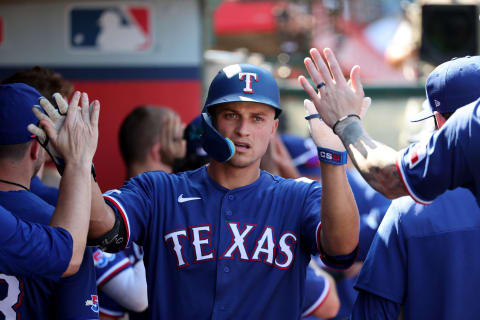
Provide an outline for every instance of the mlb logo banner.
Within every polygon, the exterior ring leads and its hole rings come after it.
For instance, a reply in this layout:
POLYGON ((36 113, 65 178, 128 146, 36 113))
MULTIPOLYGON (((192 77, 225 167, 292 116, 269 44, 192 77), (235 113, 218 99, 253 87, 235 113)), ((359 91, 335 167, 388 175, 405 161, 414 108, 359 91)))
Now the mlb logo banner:
POLYGON ((152 48, 152 30, 151 7, 144 5, 118 4, 111 3, 102 5, 93 4, 86 6, 84 5, 72 6, 68 13, 69 24, 70 28, 69 33, 69 47, 73 50, 95 52, 100 53, 104 52, 109 53, 128 53, 143 52, 152 48))

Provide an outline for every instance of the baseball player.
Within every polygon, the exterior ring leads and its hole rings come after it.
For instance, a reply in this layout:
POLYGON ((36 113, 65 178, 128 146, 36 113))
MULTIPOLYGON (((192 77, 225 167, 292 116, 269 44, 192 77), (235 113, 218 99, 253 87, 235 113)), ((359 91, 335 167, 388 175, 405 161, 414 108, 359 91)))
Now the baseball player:
POLYGON ((132 179, 120 189, 107 192, 102 199, 99 188, 92 203, 92 214, 89 237, 96 243, 109 250, 118 250, 133 241, 144 246, 151 318, 214 319, 280 318, 297 319, 301 316, 306 268, 311 254, 320 251, 325 263, 333 267, 342 268, 348 267, 354 259, 358 240, 358 213, 345 174, 343 153, 333 157, 335 150, 325 151, 330 156, 322 159, 322 174, 323 188, 316 182, 308 180, 287 180, 259 170, 259 162, 276 130, 280 108, 278 87, 270 72, 254 65, 232 65, 222 69, 212 81, 202 115, 204 128, 203 147, 212 158, 208 166, 175 175, 157 171, 144 173, 132 179))
MULTIPOLYGON (((37 121, 31 106, 39 101, 40 95, 33 87, 18 83, 0 86, 0 202, 3 207, 26 221, 48 225, 55 209, 29 191, 29 184, 32 177, 43 163, 45 154, 38 141, 34 140, 27 130, 27 125, 37 121)), ((81 266, 76 274, 56 281, 39 279, 35 277, 7 275, 1 274, 3 280, 0 284, 2 295, 1 312, 6 318, 49 319, 57 317, 63 319, 77 318, 84 319, 98 318, 98 305, 92 259, 83 259, 81 266), (21 304, 16 303, 21 299, 21 304)), ((83 111, 79 112, 77 106, 81 96, 78 92, 72 99, 70 117, 64 118, 65 124, 60 131, 50 130, 49 136, 55 138, 58 133, 57 145, 63 145, 62 150, 72 152, 67 156, 74 167, 68 168, 64 166, 64 170, 90 170, 94 149, 92 145, 84 146, 72 144, 73 140, 81 145, 95 129, 89 125, 74 137, 61 133, 66 130, 74 130, 73 126, 79 126, 81 122, 88 123, 89 116, 88 99, 85 94, 82 100, 83 111), (79 157, 82 161, 75 161, 73 154, 79 157)), ((78 186, 72 184, 71 175, 62 180, 69 193, 80 192, 89 192, 90 183, 86 183, 84 188, 78 192, 78 186)), ((73 204, 60 200, 64 207, 60 210, 69 210, 73 204)), ((39 136, 40 141, 45 141, 45 136, 39 136)), ((89 206, 84 204, 83 209, 89 210, 89 206)), ((78 228, 84 230, 85 226, 79 225, 78 228)), ((35 111, 45 117, 40 110, 35 111)))
MULTIPOLYGON (((78 152, 68 149, 69 145, 65 145, 59 137, 49 136, 50 140, 55 147, 65 158, 66 166, 60 191, 62 196, 48 226, 23 220, 19 218, 0 206, 0 222, 2 229, 0 236, 0 272, 4 273, 3 278, 8 277, 9 281, 15 281, 15 276, 40 277, 56 281, 62 276, 66 277, 74 274, 78 271, 83 258, 88 227, 91 193, 87 190, 91 189, 90 169, 82 164, 91 162, 96 146, 98 138, 98 109, 90 124, 93 129, 90 136, 79 132, 87 126, 80 117, 76 127, 69 127, 60 134, 75 137, 82 137, 82 143, 78 152), (84 185, 85 189, 79 190, 71 186, 84 185)), ((72 109, 71 114, 76 110, 72 109)))
MULTIPOLYGON (((329 67, 323 62, 320 52, 316 49, 310 49, 311 58, 304 59, 307 70, 319 89, 318 95, 303 75, 299 77, 299 81, 314 103, 320 115, 341 139, 354 163, 369 184, 388 198, 394 198, 409 194, 414 200, 424 204, 430 203, 434 198, 446 190, 462 186, 468 188, 480 201, 480 169, 477 165, 480 157, 479 139, 473 138, 480 133, 480 112, 478 108, 479 83, 471 81, 467 76, 451 81, 448 67, 477 70, 480 57, 476 56, 457 59, 447 66, 443 64, 436 68, 440 72, 429 75, 434 84, 431 88, 427 85, 426 90, 433 93, 434 99, 429 103, 443 112, 453 105, 467 105, 453 115, 442 129, 432 135, 428 143, 421 146, 414 145, 398 153, 394 150, 371 139, 361 124, 358 115, 362 105, 363 90, 353 90, 348 86, 332 51, 328 48, 323 51, 329 67), (435 86, 443 81, 453 85, 459 90, 468 89, 468 95, 440 96, 435 95, 435 86), (336 81, 332 81, 331 71, 336 81)), ((351 72, 352 87, 362 89, 359 72, 359 66, 354 66, 351 72)))
MULTIPOLYGON (((65 98, 70 96, 73 92, 74 87, 72 83, 64 79, 62 75, 52 70, 40 66, 36 66, 29 69, 18 71, 2 81, 2 84, 24 83, 36 89, 53 104, 56 102, 52 98, 54 93, 59 93, 65 98)), ((57 171, 44 165, 39 170, 37 174, 32 179, 30 185, 30 190, 52 206, 56 206, 58 198, 58 188, 53 187, 45 184, 40 178, 48 173, 50 177, 54 177, 54 181, 58 187, 59 179, 57 171)))

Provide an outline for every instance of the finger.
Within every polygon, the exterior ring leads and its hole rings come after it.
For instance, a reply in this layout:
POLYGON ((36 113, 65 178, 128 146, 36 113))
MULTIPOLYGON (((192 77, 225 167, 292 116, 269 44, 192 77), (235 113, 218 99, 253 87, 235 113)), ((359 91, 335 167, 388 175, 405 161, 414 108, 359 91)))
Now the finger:
MULTIPOLYGON (((308 99, 305 99, 304 102, 304 108, 307 116, 308 115, 316 114, 318 113, 312 101, 308 99)), ((316 119, 311 119, 308 121, 312 121, 316 119)))
POLYGON ((53 122, 61 117, 59 113, 55 107, 51 104, 49 100, 43 97, 42 96, 39 100, 39 102, 44 111, 46 112, 51 119, 53 122))
POLYGON ((353 89, 355 93, 359 94, 362 96, 364 96, 364 92, 362 82, 361 84, 360 71, 360 67, 357 65, 353 67, 350 74, 350 78, 352 81, 352 89, 353 89))
POLYGON ((68 109, 75 107, 78 107, 79 102, 81 95, 79 91, 75 91, 74 95, 73 95, 68 107, 68 109))
POLYGON ((90 122, 92 126, 94 129, 98 129, 98 125, 100 109, 100 104, 98 100, 94 100, 91 105, 92 109, 92 111, 90 114, 90 122))
POLYGON ((58 107, 59 113, 62 115, 66 115, 68 107, 68 103, 67 102, 60 93, 57 92, 52 95, 58 107))
POLYGON ((89 106, 89 101, 88 94, 84 92, 83 92, 81 96, 81 113, 83 121, 87 123, 89 120, 89 111, 90 113, 89 106))
POLYGON ((315 105, 319 105, 321 102, 321 100, 316 91, 312 87, 308 81, 304 76, 300 76, 299 75, 298 80, 305 91, 315 105))
POLYGON ((346 86, 348 84, 347 83, 344 76, 339 64, 333 52, 330 48, 325 48, 323 52, 325 56, 331 72, 334 79, 337 84, 346 86))
POLYGON ((32 109, 33 112, 36 117, 39 121, 44 120, 50 122, 53 126, 54 124, 54 123, 52 119, 41 111, 39 106, 34 106, 32 109))
POLYGON ((332 86, 334 83, 332 79, 332 76, 320 53, 317 48, 314 48, 310 50, 310 55, 312 56, 313 60, 321 75, 324 80, 322 80, 326 83, 327 87, 328 85, 332 86))
POLYGON ((360 118, 363 119, 364 119, 369 108, 371 104, 371 98, 369 97, 364 97, 362 103, 362 108, 360 114, 360 118))
POLYGON ((27 127, 27 129, 31 134, 36 136, 42 145, 44 145, 47 137, 45 131, 33 124, 29 124, 27 127))
POLYGON ((317 85, 322 82, 323 82, 323 78, 322 77, 318 71, 317 68, 314 63, 310 58, 305 58, 304 61, 305 66, 308 73, 314 84, 317 85))
POLYGON ((58 133, 55 127, 51 122, 43 120, 41 120, 40 123, 41 129, 45 132, 48 137, 54 144, 55 146, 55 143, 57 140, 58 133))

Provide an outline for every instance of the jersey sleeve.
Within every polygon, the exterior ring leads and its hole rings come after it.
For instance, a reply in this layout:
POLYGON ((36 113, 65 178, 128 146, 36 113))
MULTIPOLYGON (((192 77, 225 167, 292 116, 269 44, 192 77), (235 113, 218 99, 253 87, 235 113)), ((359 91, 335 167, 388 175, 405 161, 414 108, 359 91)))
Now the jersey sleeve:
POLYGON ((87 247, 85 251, 82 263, 79 270, 75 275, 61 279, 56 286, 54 294, 54 300, 56 304, 55 311, 58 319, 98 319, 99 315, 99 309, 95 273, 94 265, 92 257, 92 248, 87 247))
POLYGON ((308 317, 314 313, 326 300, 330 291, 330 285, 328 281, 325 277, 320 274, 316 274, 315 270, 310 266, 308 266, 307 269, 305 285, 305 292, 303 305, 302 312, 302 317, 308 317))
POLYGON ((159 172, 148 172, 131 179, 120 189, 111 190, 106 192, 103 196, 105 201, 123 220, 126 230, 126 236, 125 247, 129 247, 133 241, 142 245, 144 240, 145 232, 149 224, 155 201, 154 197, 158 197, 161 191, 155 189, 154 175, 157 179, 163 175, 159 172))
POLYGON ((61 228, 55 228, 25 221, 16 217, 2 207, 0 207, 0 223, 2 226, 2 232, 0 232, 0 273, 22 276, 37 276, 47 278, 51 280, 58 280, 68 267, 73 251, 73 241, 69 232, 61 228))
POLYGON ((401 310, 400 304, 384 298, 361 290, 353 307, 352 314, 350 319, 355 320, 397 320, 401 310))
POLYGON ((355 288, 362 290, 400 304, 404 301, 404 297, 406 293, 407 273, 406 267, 407 252, 402 228, 399 217, 399 209, 398 205, 402 199, 393 201, 378 229, 371 246, 356 283, 355 288), (388 282, 388 286, 384 285, 388 282))
POLYGON ((106 253, 98 248, 94 250, 93 259, 95 267, 96 277, 96 283, 98 288, 100 289, 109 281, 117 275, 123 271, 127 269, 132 267, 132 265, 129 258, 126 256, 124 251, 121 251, 115 254, 106 253))
POLYGON ((476 103, 463 107, 456 111, 440 130, 436 131, 429 139, 410 146, 400 153, 397 162, 397 170, 407 191, 416 202, 423 204, 428 204, 439 195, 447 190, 459 187, 472 188, 477 165, 476 161, 480 156, 479 144, 476 138, 480 134, 478 114, 478 107, 476 103))

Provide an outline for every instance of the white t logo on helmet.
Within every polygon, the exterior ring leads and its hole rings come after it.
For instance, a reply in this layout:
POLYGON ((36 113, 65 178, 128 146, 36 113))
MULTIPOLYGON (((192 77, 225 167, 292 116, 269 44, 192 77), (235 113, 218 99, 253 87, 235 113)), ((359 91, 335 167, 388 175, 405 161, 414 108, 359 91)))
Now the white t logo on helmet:
POLYGON ((239 80, 243 81, 245 78, 245 88, 242 90, 246 93, 252 93, 254 92, 252 86, 252 77, 257 83, 258 81, 258 77, 257 73, 244 72, 240 72, 239 75, 239 80))

